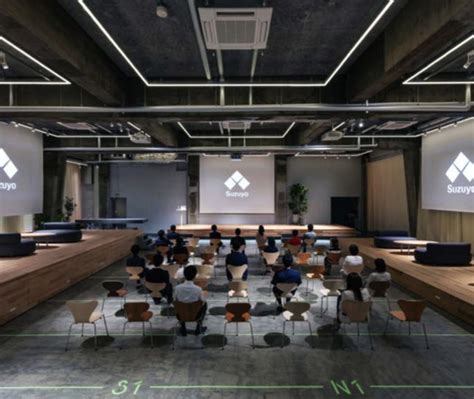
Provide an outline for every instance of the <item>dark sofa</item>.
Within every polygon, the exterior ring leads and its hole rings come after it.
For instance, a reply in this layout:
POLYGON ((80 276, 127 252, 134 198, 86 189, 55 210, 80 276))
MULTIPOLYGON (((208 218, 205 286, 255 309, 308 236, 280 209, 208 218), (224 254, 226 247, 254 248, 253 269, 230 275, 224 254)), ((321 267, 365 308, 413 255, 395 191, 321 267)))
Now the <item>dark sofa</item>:
POLYGON ((30 239, 22 239, 20 233, 2 233, 0 236, 0 257, 13 257, 26 256, 30 255, 35 252, 36 248, 36 244, 34 240, 30 239))
POLYGON ((399 249, 401 245, 393 243, 396 241, 403 240, 413 240, 417 238, 411 237, 407 231, 391 230, 387 230, 385 231, 378 231, 374 232, 374 246, 379 248, 394 249, 399 249))
POLYGON ((427 264, 441 266, 469 266, 472 258, 471 251, 471 243, 428 243, 426 248, 417 248, 414 253, 415 259, 418 262, 422 264, 427 264))
POLYGON ((44 233, 48 233, 48 237, 37 237, 33 239, 39 243, 70 243, 77 242, 81 241, 82 237, 82 232, 80 228, 80 224, 72 222, 46 222, 48 223, 43 223, 40 232, 44 233))

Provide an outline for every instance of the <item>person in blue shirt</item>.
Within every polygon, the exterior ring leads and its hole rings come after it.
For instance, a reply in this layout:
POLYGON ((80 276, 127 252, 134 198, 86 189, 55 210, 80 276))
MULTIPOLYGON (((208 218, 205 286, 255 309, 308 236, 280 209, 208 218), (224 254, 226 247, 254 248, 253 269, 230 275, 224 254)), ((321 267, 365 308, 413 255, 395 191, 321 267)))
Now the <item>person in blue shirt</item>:
POLYGON ((237 245, 239 245, 239 247, 243 247, 243 250, 245 250, 246 242, 245 238, 241 237, 241 230, 240 228, 236 228, 235 231, 235 237, 232 238, 230 243, 232 248, 237 245))
MULTIPOLYGON (((226 256, 226 268, 228 265, 237 266, 248 265, 248 259, 245 253, 241 252, 241 245, 237 241, 232 247, 231 253, 226 256)), ((230 272, 226 269, 226 273, 228 281, 232 281, 232 276, 230 272)), ((248 273, 248 268, 244 273, 242 279, 247 281, 248 273)))
POLYGON ((167 253, 167 259, 168 263, 172 263, 172 243, 167 237, 165 234, 164 230, 159 230, 158 233, 158 237, 154 244, 157 246, 168 246, 169 248, 168 252, 167 253))
MULTIPOLYGON (((209 238, 212 239, 217 239, 221 240, 222 239, 222 235, 221 234, 218 230, 217 225, 213 224, 211 227, 211 231, 209 235, 209 238)), ((219 251, 222 247, 222 249, 225 247, 222 242, 223 241, 220 241, 217 249, 216 250, 217 254, 219 254, 219 251)))
MULTIPOLYGON (((142 267, 145 271, 145 268, 146 262, 144 258, 139 256, 139 253, 140 249, 139 245, 133 245, 131 248, 131 252, 132 256, 126 259, 126 266, 135 267, 142 267)), ((141 280, 137 280, 137 288, 138 290, 141 286, 141 280)), ((140 278, 144 278, 144 270, 143 272, 139 274, 140 278)))
POLYGON ((316 233, 314 232, 314 228, 313 224, 308 224, 307 228, 307 232, 304 233, 303 238, 303 252, 306 252, 307 250, 307 246, 304 240, 309 239, 313 239, 315 242, 316 238, 316 233))
MULTIPOLYGON (((299 272, 291 268, 293 261, 293 257, 291 254, 287 253, 283 258, 284 269, 276 273, 273 277, 271 283, 273 286, 273 292, 275 296, 278 303, 277 311, 281 313, 283 311, 281 295, 282 291, 278 289, 276 285, 280 283, 292 283, 298 286, 302 283, 301 276, 299 272)), ((286 297, 286 303, 291 302, 291 297, 286 297)), ((296 288, 290 293, 294 296, 296 292, 296 288)))
POLYGON ((177 240, 180 236, 180 234, 176 232, 176 225, 172 224, 174 225, 171 225, 169 230, 167 234, 167 236, 168 240, 177 240))
MULTIPOLYGON (((169 273, 165 270, 160 267, 164 260, 161 254, 156 254, 153 259, 153 263, 154 267, 150 269, 146 269, 145 274, 145 280, 152 283, 165 283, 166 285, 164 289, 160 291, 162 296, 167 299, 168 306, 172 303, 173 299, 173 289, 170 280, 169 273)), ((161 302, 161 298, 153 298, 155 304, 159 304, 161 302)))

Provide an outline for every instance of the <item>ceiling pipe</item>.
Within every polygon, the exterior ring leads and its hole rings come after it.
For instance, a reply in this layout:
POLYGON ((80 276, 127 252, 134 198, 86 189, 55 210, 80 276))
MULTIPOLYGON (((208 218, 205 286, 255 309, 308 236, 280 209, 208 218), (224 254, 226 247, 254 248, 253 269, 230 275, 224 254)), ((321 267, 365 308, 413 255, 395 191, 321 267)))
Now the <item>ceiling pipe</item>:
POLYGON ((212 78, 207 55, 207 51, 202 36, 195 4, 195 0, 188 0, 188 5, 191 16, 195 34, 198 45, 199 50, 202 63, 207 80, 211 80, 212 78))
MULTIPOLYGON (((255 74, 257 61, 258 59, 258 53, 259 53, 258 49, 254 49, 252 59, 250 75, 250 82, 253 82, 253 79, 255 74)), ((253 103, 253 86, 249 87, 249 105, 252 105, 253 103)))
MULTIPOLYGON (((222 55, 222 51, 219 49, 216 50, 217 63, 218 67, 219 79, 220 83, 225 81, 224 74, 224 68, 222 55)), ((225 89, 224 87, 220 87, 220 100, 219 104, 222 106, 225 106, 225 89)))

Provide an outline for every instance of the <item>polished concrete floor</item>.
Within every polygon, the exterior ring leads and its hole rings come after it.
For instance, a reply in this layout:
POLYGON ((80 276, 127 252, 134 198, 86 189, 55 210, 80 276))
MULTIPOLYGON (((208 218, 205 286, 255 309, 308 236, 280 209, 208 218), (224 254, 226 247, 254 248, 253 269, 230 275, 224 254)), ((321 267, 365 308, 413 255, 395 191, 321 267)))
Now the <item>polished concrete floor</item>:
MULTIPOLYGON (((385 398, 474 398, 474 337, 469 327, 458 324, 431 308, 427 309, 424 316, 429 336, 430 349, 426 349, 420 326, 414 326, 412 335, 408 337, 406 327, 392 321, 388 335, 383 335, 387 311, 386 302, 375 302, 371 323, 371 332, 375 349, 371 350, 365 328, 358 343, 355 326, 349 326, 345 338, 340 332, 334 335, 332 327, 335 314, 335 303, 331 301, 328 313, 320 317, 319 281, 308 296, 304 296, 305 284, 300 288, 297 299, 312 302, 310 318, 313 332, 311 337, 306 324, 296 325, 294 336, 290 328, 282 336, 282 316, 273 317, 275 304, 272 296, 268 296, 269 276, 262 276, 263 267, 258 257, 251 255, 249 284, 256 347, 252 349, 248 327, 242 324, 237 337, 233 328, 229 326, 225 349, 221 349, 226 298, 223 262, 221 258, 217 278, 210 284, 209 311, 205 324, 208 328, 206 335, 197 339, 193 334, 178 339, 179 348, 173 351, 171 347, 175 319, 166 317, 166 309, 152 304, 154 346, 151 350, 149 337, 143 337, 140 325, 130 327, 122 338, 123 315, 119 300, 108 300, 104 308, 111 336, 106 338, 103 324, 98 323, 99 349, 94 351, 91 327, 86 327, 84 338, 78 325, 74 328, 68 353, 64 351, 69 324, 73 320, 65 305, 65 300, 103 298, 105 292, 101 285, 106 280, 126 279, 123 261, 115 264, 35 308, 0 328, 0 398, 156 398, 333 398, 350 397, 385 398)), ((393 301, 410 296, 394 286, 389 293, 393 301)), ((132 288, 128 301, 141 300, 145 297, 132 288)), ((247 253, 254 254, 256 248, 249 246, 247 253)))

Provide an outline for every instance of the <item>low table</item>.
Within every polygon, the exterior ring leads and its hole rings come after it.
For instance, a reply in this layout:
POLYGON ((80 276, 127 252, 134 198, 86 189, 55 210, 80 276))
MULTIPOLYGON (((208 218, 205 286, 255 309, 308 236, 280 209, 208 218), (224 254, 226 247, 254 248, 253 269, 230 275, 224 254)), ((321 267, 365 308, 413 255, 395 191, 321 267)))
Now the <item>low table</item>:
POLYGON ((400 253, 404 253, 404 249, 406 249, 406 253, 409 254, 411 250, 416 248, 417 247, 424 247, 429 243, 434 243, 437 241, 417 240, 398 240, 394 241, 395 244, 400 245, 400 253))
MULTIPOLYGON (((49 247, 49 242, 48 238, 52 237, 51 236, 51 233, 46 232, 42 232, 38 231, 39 232, 23 233, 21 235, 22 237, 27 238, 32 238, 32 239, 36 238, 40 238, 40 237, 44 239, 44 243, 46 247, 49 247)), ((36 246, 37 245, 43 244, 43 243, 36 242, 36 246)))

